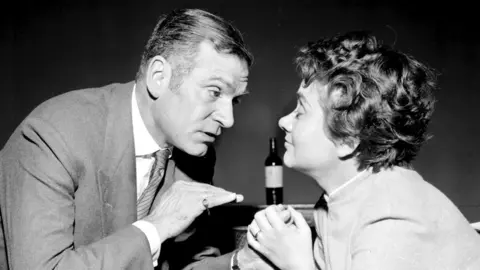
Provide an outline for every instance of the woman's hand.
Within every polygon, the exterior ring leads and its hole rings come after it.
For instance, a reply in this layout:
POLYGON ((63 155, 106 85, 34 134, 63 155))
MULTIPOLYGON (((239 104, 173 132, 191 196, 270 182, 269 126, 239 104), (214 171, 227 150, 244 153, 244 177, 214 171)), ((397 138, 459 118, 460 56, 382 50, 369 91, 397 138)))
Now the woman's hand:
POLYGON ((303 269, 315 269, 313 255, 311 230, 301 213, 295 210, 290 206, 288 208, 292 220, 291 224, 285 224, 281 211, 279 211, 277 206, 269 206, 266 209, 256 213, 253 221, 249 226, 249 230, 247 234, 247 240, 249 245, 263 255, 279 268, 284 270, 303 269))

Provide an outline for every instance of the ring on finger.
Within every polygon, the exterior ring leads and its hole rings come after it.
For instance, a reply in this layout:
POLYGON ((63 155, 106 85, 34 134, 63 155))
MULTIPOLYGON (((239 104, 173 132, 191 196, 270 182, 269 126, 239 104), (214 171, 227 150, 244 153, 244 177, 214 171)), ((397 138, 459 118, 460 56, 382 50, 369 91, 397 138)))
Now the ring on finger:
POLYGON ((208 202, 207 198, 204 198, 202 201, 202 203, 206 210, 207 211, 207 215, 210 215, 210 211, 208 206, 208 202))
POLYGON ((261 229, 260 229, 254 234, 253 235, 254 239, 257 240, 258 240, 258 236, 261 232, 261 229))

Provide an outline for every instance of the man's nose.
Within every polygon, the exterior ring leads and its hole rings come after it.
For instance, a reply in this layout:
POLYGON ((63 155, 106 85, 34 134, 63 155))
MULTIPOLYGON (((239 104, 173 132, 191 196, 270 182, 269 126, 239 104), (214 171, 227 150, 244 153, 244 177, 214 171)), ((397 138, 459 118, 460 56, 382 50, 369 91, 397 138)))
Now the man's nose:
POLYGON ((223 128, 229 128, 233 126, 234 122, 233 108, 232 104, 227 104, 225 103, 220 106, 219 105, 215 114, 214 113, 215 119, 215 120, 219 122, 223 128))

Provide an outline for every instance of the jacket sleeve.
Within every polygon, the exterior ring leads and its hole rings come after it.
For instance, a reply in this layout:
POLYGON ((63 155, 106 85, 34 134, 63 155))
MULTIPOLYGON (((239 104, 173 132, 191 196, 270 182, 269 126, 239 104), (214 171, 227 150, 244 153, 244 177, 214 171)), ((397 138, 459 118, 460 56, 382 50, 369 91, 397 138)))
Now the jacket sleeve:
MULTIPOLYGON (((61 134, 45 121, 38 119, 30 119, 17 130, 11 143, 2 150, 1 163, 3 173, 0 185, 1 199, 1 213, 8 260, 10 270, 33 269, 153 269, 148 241, 142 231, 131 225, 88 245, 82 246, 74 246, 75 208, 76 174, 82 173, 81 168, 76 168, 72 153, 61 134)), ((102 213, 98 213, 100 219, 102 213)))

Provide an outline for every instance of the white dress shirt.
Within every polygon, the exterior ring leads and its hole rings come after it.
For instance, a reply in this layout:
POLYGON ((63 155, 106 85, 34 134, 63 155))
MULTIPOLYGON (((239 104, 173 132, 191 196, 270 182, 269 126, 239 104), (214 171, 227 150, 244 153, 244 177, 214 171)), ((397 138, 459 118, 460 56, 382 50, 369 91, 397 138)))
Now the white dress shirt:
MULTIPOLYGON (((135 89, 136 84, 134 86, 132 96, 132 119, 133 129, 134 145, 136 161, 136 174, 137 196, 137 201, 149 183, 149 175, 153 165, 154 161, 153 157, 148 158, 144 156, 154 153, 161 148, 154 140, 148 131, 141 117, 136 98, 135 89)), ((132 224, 144 232, 149 242, 154 266, 156 266, 160 251, 161 244, 157 230, 153 224, 144 220, 138 220, 132 224)))

